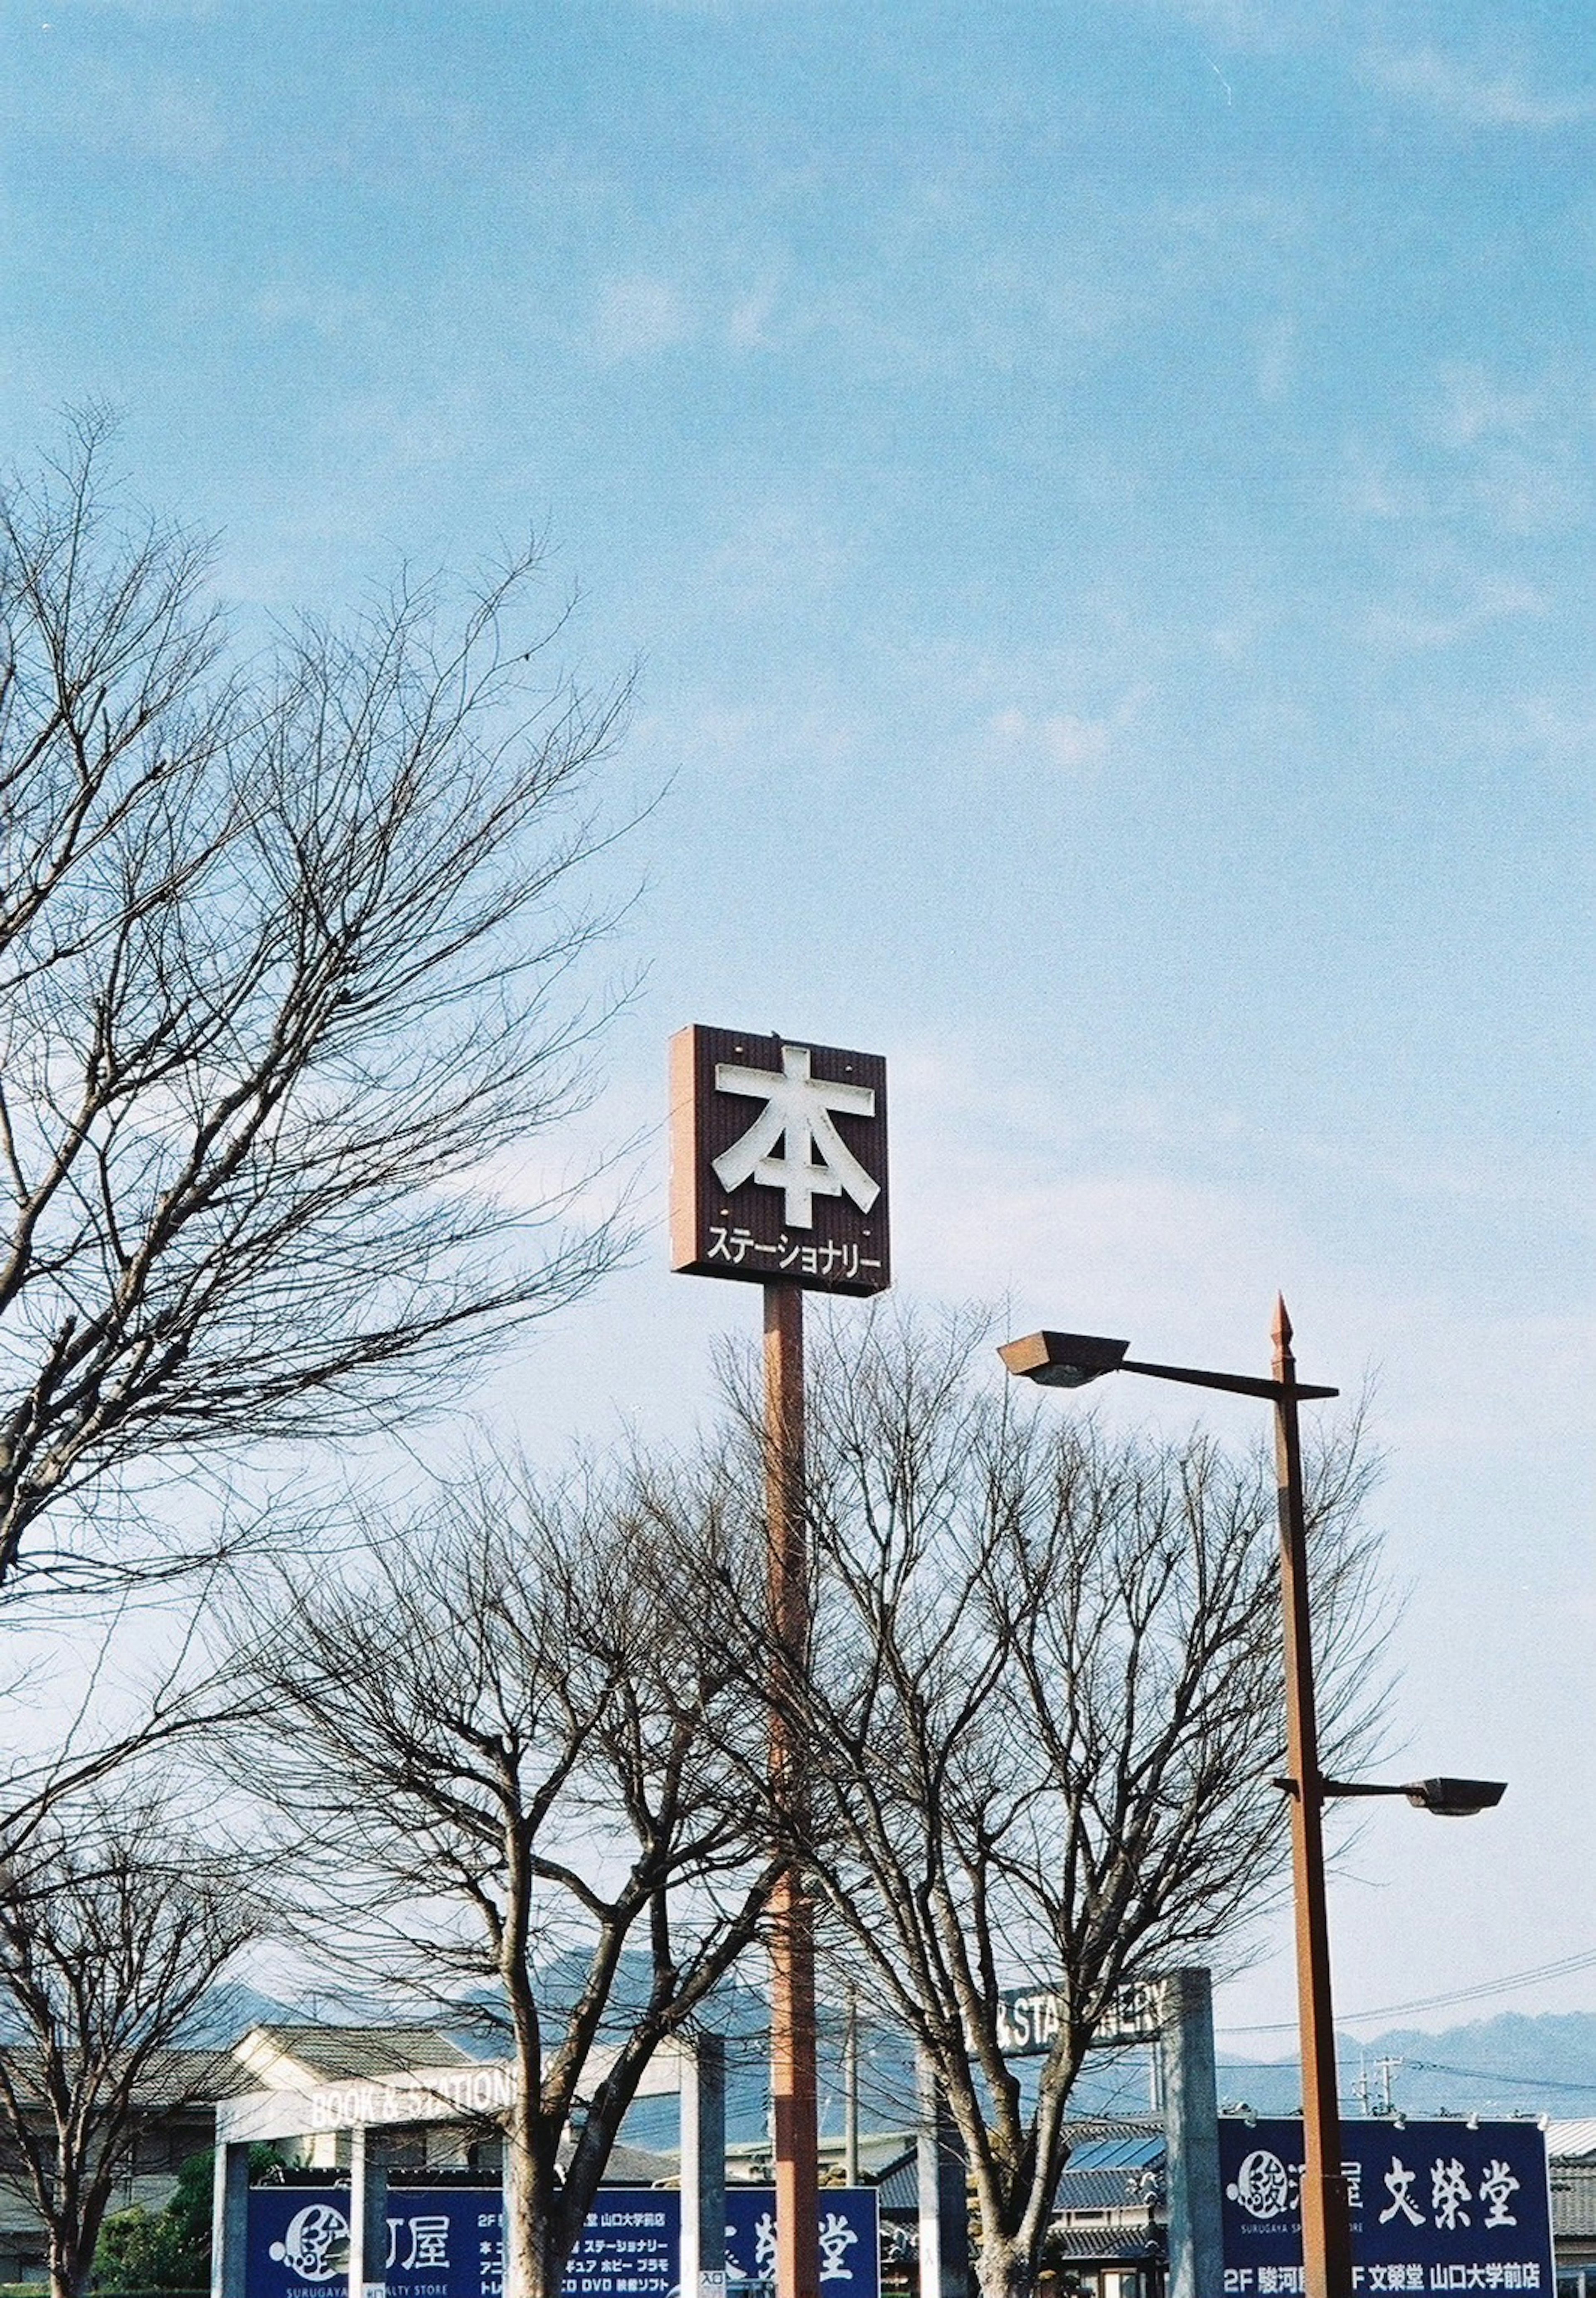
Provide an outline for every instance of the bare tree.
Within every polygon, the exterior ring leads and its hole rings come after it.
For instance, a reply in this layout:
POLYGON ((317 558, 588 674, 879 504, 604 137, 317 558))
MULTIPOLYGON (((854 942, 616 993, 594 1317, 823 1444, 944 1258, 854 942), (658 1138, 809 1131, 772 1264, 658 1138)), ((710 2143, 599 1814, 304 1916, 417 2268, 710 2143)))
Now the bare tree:
POLYGON ((748 1729, 748 1655, 701 1633, 693 1592, 654 1537, 653 1499, 630 1485, 546 1499, 524 1478, 487 1476, 442 1502, 403 1542, 381 1542, 351 1581, 285 1595, 281 1631, 242 1653, 238 1674, 256 1690, 262 1720, 245 1743, 244 1773, 294 1822, 313 1951, 335 1930, 344 1962, 368 1988, 386 1980, 412 2002, 426 1988, 457 2025, 475 2014, 512 2056, 517 2092, 502 2132, 508 2152, 506 2264, 508 2298, 554 2298, 625 2112, 654 2051, 688 2027, 756 1931, 773 1872, 750 1839, 736 1747, 748 1729))
MULTIPOLYGON (((127 517, 101 483, 104 425, 90 417, 66 460, 0 490, 0 1584, 108 1558, 105 1525, 118 1485, 163 1461, 184 1474, 217 1447, 364 1432, 457 1382, 488 1345, 591 1285, 618 1250, 613 1221, 568 1222, 558 1192, 528 1213, 494 1186, 493 1163, 581 1105, 597 1021, 571 982, 595 922, 569 902, 572 875, 602 841, 583 790, 616 738, 621 696, 592 701, 536 666, 559 624, 525 627, 539 561, 529 550, 455 608, 437 587, 401 588, 341 628, 309 619, 282 631, 266 657, 235 664, 227 627, 207 600, 207 553, 186 535, 127 517)), ((151 1576, 172 1558, 147 1542, 122 1564, 151 1576)))
POLYGON ((174 2051, 207 1994, 257 1927, 256 1905, 236 1861, 186 1837, 158 1801, 121 1798, 114 1809, 93 1801, 59 1806, 0 1872, 0 2129, 4 2180, 38 2212, 47 2233, 51 2298, 80 2298, 88 2284, 98 2233, 119 2178, 130 2166, 140 2122, 153 2107, 166 2112, 211 2094, 203 2052, 174 2051))
POLYGON ((178 1603, 167 1592, 157 1627, 135 1588, 124 1587, 116 1602, 101 1609, 74 1606, 70 1628, 9 1641, 14 1662, 0 1677, 0 1707, 12 1721, 4 1753, 0 1757, 0 1866, 19 1869, 30 1858, 38 1839, 54 1840, 63 1807, 98 1808, 113 1800, 119 1781, 127 1778, 136 1794, 139 1766, 153 1760, 176 1779, 211 1734, 236 1721, 242 1712, 239 1690, 227 1669, 205 1653, 203 1640, 219 1571, 188 1575, 178 1603))
MULTIPOLYGON (((1288 1840, 1282 1801, 1282 1684, 1274 1485, 1261 1456, 1233 1459, 1201 1434, 1178 1443, 1107 1437, 1087 1419, 982 1379, 988 1336, 969 1317, 935 1324, 880 1314, 833 1327, 811 1356, 809 1489, 815 1577, 814 1631, 806 1666, 772 1651, 764 1679, 806 1757, 772 1822, 803 1856, 823 1936, 928 2052, 966 2148, 980 2217, 979 2279, 987 2298, 1010 2298, 1032 2287, 1067 2147, 1065 2111, 1084 2057, 1121 1986, 1177 1962, 1218 1955, 1279 1883, 1288 1840), (1031 2093, 998 2043, 1000 1991, 1022 1983, 1057 1989, 1061 2029, 1031 2093)), ((1372 1550, 1359 1517, 1370 1476, 1353 1429, 1330 1438, 1313 1465, 1310 1499, 1328 1745, 1344 1759, 1380 1703, 1369 1674, 1381 1640, 1370 1605, 1372 1550)), ((757 1524, 738 1530, 728 1501, 721 1553, 691 1525, 682 1544, 707 1557, 707 1595, 750 1633, 762 1618, 757 1524)), ((755 1483, 759 1418, 742 1399, 740 1453, 722 1472, 728 1489, 755 1483)))

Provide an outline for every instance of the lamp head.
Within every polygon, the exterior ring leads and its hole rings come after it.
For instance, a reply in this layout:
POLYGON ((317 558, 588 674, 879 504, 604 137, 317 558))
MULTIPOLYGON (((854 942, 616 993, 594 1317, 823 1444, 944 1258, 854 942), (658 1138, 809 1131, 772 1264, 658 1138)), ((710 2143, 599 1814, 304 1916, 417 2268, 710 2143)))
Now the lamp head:
POLYGON ((1001 1346, 997 1352, 1011 1375, 1026 1377, 1039 1385, 1063 1388, 1078 1388, 1120 1368, 1129 1346, 1128 1341, 1043 1330, 1001 1346))
POLYGON ((1506 1790, 1506 1782, 1440 1777, 1412 1782, 1402 1790, 1412 1806, 1443 1816, 1469 1816, 1498 1805, 1506 1790))

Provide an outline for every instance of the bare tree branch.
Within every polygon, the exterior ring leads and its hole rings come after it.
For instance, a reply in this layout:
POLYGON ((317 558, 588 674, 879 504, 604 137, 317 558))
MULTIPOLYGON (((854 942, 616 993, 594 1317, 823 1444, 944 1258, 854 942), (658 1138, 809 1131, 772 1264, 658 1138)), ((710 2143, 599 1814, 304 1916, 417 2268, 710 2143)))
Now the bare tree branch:
POLYGON ((455 2023, 475 2017, 514 2054, 519 2095, 508 2118, 507 2286, 514 2298, 551 2298, 649 2056, 703 2012, 714 1988, 755 1935, 771 1881, 726 1747, 751 1724, 743 1690, 749 1660, 702 1634, 691 1597, 651 1529, 651 1504, 640 1476, 550 1497, 523 1477, 488 1473, 442 1498, 401 1545, 388 1538, 346 1583, 283 1591, 280 1633, 245 1642, 235 1668, 256 1692, 261 1719, 244 1740, 240 1770, 286 1822, 303 1888, 307 1930, 323 1955, 330 1929, 361 1980, 442 1998, 455 2023))
POLYGON ((197 2063, 186 2093, 171 2052, 207 1994, 257 1927, 258 1909, 236 1860, 181 1835, 157 1799, 123 1797, 114 1808, 93 1798, 58 1806, 0 1871, 0 2005, 6 2037, 0 2047, 0 2129, 6 2139, 4 2179, 39 2213, 48 2235, 51 2298, 80 2298, 88 2285, 97 2236, 119 2175, 129 2163, 138 2117, 153 2085, 167 2110, 209 2087, 197 2063))
MULTIPOLYGON (((802 1794, 783 1798, 771 1818, 804 1861, 823 1931, 931 2055, 967 2149, 980 2222, 984 2298, 1012 2298, 1031 2288, 1066 2150, 1064 2111, 1085 2054, 1125 1981, 1180 1961, 1223 1955, 1245 1920, 1278 1889, 1288 1841, 1281 1796, 1282 1682, 1275 1488, 1261 1456, 1233 1459, 1201 1434, 1178 1443, 1107 1439, 1087 1417, 1021 1401, 974 1376, 985 1337, 971 1318, 934 1321, 880 1311, 823 1333, 811 1352, 808 1471, 815 1582, 812 1649, 802 1672, 767 1660, 763 1684, 806 1750, 802 1794), (1044 1981, 1059 1992, 1061 2031, 1030 2101, 998 2042, 1000 1990, 1044 1981)), ((1370 1475, 1356 1427, 1332 1435, 1312 1472, 1310 1500, 1328 1764, 1347 1762, 1367 1743, 1384 1696, 1370 1539, 1360 1523, 1370 1475)), ((757 1490, 763 1425, 746 1388, 734 1393, 740 1434, 722 1470, 721 1539, 684 1525, 682 1545, 705 1558, 705 1602, 734 1622, 731 1649, 763 1622, 758 1523, 735 1496, 757 1490)), ((751 1762, 744 1791, 766 1785, 751 1762)))
POLYGON ((269 661, 228 671, 227 629, 205 602, 206 552, 171 530, 132 528, 99 487, 103 426, 90 419, 60 467, 0 491, 0 1581, 53 1554, 100 1555, 89 1495, 163 1459, 180 1467, 216 1448, 363 1432, 457 1385, 487 1347, 591 1286, 624 1244, 616 1219, 573 1219, 569 1198, 515 1209, 494 1189, 492 1161, 571 1115, 587 1098, 600 1009, 583 1002, 575 976, 601 922, 568 902, 576 872, 608 839, 586 790, 616 741, 626 698, 528 683, 546 632, 523 629, 539 566, 531 548, 458 608, 440 586, 402 587, 343 629, 310 620, 281 632, 269 661))

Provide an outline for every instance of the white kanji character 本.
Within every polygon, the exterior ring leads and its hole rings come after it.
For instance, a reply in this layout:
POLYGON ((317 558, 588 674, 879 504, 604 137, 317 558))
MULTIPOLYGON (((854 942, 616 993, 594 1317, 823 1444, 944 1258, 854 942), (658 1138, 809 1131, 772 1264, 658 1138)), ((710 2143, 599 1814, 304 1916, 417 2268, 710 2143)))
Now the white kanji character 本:
POLYGON ((814 1196, 849 1197, 862 1212, 868 1212, 880 1194, 880 1186, 841 1139, 832 1112, 872 1118, 876 1095, 871 1087, 813 1079, 809 1048, 782 1045, 781 1072, 762 1070, 724 1062, 715 1064, 715 1082, 717 1092, 763 1099, 766 1107, 740 1139, 713 1162, 712 1169, 724 1188, 732 1191, 748 1181, 784 1191, 784 1219, 790 1228, 812 1229, 814 1196))

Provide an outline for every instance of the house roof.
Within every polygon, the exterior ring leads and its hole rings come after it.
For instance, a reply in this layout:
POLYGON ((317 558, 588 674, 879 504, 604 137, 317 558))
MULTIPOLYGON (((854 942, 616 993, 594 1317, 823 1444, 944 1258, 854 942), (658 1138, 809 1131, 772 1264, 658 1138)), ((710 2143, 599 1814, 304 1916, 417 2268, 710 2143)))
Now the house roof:
POLYGON ((1550 2120, 1545 2127, 1548 2153, 1552 2161, 1577 2160, 1585 2157, 1596 2158, 1596 2119, 1550 2120))
POLYGON ((273 2024, 253 2027, 235 2047, 233 2056, 263 2087, 282 2089, 310 2088, 325 2082, 401 2073, 416 2069, 474 2064, 472 2055, 440 2029, 421 2026, 344 2026, 306 2024, 273 2024))
MULTIPOLYGON (((175 2112, 186 2107, 207 2108, 219 2098, 238 2095, 252 2087, 251 2076, 228 2052, 195 2048, 168 2047, 153 2053, 141 2071, 134 2090, 134 2104, 141 2112, 175 2112)), ((42 2069, 38 2053, 29 2046, 17 2046, 0 2053, 26 2086, 30 2082, 42 2098, 42 2069)))
POLYGON ((1162 2164, 1166 2150, 1166 2136, 1160 2126, 1129 2124, 1117 2126, 1083 2125, 1071 2145, 1065 2173, 1093 2171, 1137 2171, 1162 2164))
POLYGON ((229 2051, 173 2048, 155 2054, 136 2095, 141 2104, 174 2107, 187 2104, 213 2104, 217 2100, 242 2094, 251 2087, 252 2079, 229 2051))
POLYGON ((1077 2169, 1073 2164, 1067 2166, 1060 2178, 1054 2203, 1055 2212, 1146 2209, 1153 2201, 1162 2197, 1162 2163, 1156 2166, 1077 2169))
POLYGON ((1554 2235, 1565 2237, 1596 2238, 1596 2162, 1573 2162, 1564 2160, 1551 2162, 1550 2175, 1554 2235))
POLYGON ((1051 2228, 1046 2241, 1052 2254, 1065 2259, 1106 2261, 1140 2260, 1162 2255, 1162 2243, 1159 2232, 1148 2225, 1137 2226, 1121 2223, 1096 2228, 1051 2228))

